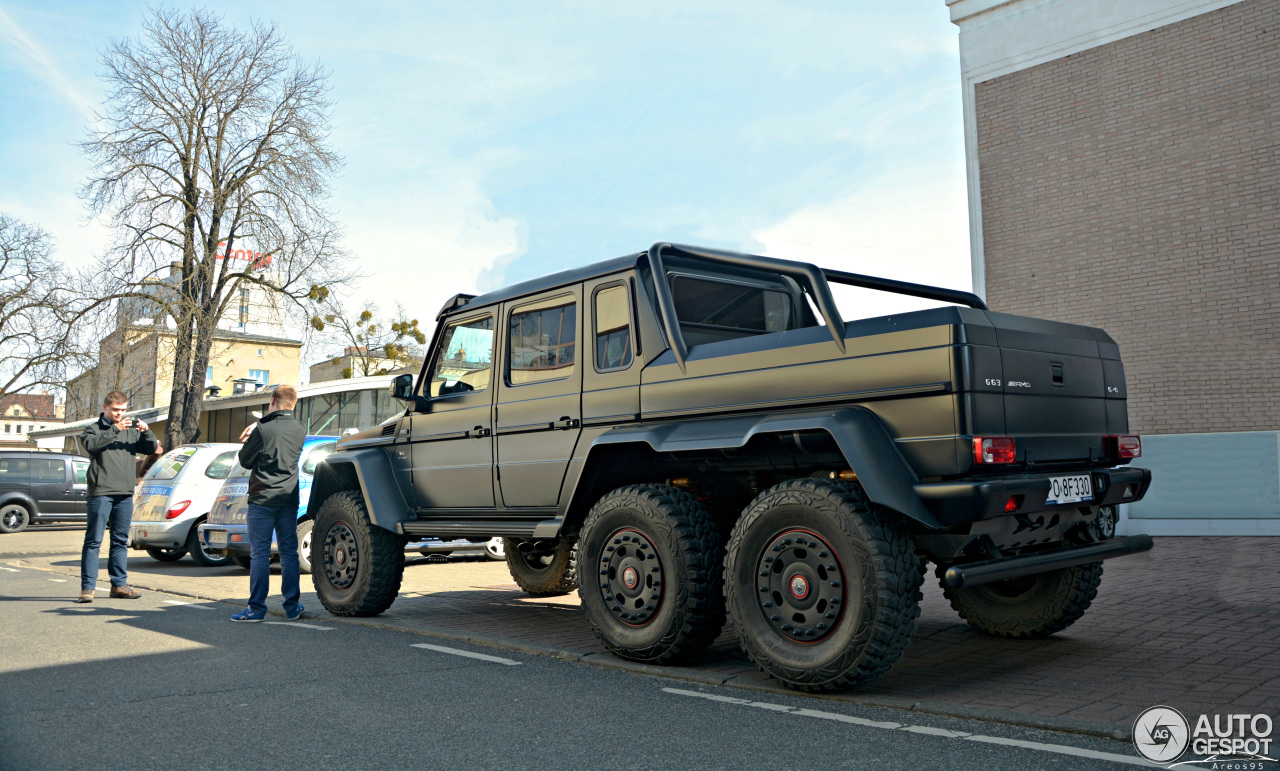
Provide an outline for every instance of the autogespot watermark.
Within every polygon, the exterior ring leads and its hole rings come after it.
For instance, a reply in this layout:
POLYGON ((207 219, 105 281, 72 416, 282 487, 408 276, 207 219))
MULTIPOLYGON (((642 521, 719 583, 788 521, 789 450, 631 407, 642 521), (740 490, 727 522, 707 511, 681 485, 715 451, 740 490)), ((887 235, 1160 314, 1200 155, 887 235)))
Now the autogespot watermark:
POLYGON ((1196 764, 1223 771, 1253 771, 1278 762, 1271 754, 1273 720, 1268 714, 1200 714, 1193 727, 1179 710, 1166 706, 1155 706, 1144 711, 1134 723, 1132 740, 1140 756, 1156 763, 1169 764, 1169 768, 1190 764, 1196 764), (1178 761, 1189 750, 1196 758, 1178 761))

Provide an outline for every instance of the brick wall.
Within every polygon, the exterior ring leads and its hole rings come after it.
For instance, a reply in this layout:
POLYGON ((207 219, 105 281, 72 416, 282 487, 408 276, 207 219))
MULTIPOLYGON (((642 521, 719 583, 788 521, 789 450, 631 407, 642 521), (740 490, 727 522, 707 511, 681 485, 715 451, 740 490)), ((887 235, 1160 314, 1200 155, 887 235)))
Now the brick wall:
POLYGON ((975 97, 987 296, 992 309, 1103 327, 1119 342, 1127 368, 1131 427, 1146 434, 1280 429, 1280 0, 1248 0, 1225 8, 978 84, 975 97))

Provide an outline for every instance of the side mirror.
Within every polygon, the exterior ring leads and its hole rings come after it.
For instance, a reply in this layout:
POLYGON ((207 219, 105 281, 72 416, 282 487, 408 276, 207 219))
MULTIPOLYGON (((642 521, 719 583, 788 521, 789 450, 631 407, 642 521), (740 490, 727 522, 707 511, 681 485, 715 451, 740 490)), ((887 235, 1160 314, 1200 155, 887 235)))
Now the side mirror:
POLYGON ((413 375, 406 373, 395 376, 391 383, 390 392, 392 397, 398 400, 407 401, 414 399, 413 392, 413 375))

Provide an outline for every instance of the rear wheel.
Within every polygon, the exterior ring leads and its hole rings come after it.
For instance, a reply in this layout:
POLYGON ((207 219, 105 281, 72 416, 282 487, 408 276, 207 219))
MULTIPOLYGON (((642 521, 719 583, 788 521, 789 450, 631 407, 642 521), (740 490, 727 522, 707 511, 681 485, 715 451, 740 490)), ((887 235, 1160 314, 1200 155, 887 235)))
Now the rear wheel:
POLYGON ((230 564, 231 560, 224 550, 209 549, 199 537, 198 531, 199 521, 192 524, 187 540, 185 550, 197 564, 207 567, 221 567, 230 564))
POLYGON ((314 520, 305 520, 297 523, 297 535, 299 566, 301 574, 310 574, 312 570, 311 558, 312 538, 314 530, 314 520))
POLYGON ((599 500, 588 515, 579 538, 580 572, 579 593, 582 605, 597 637, 615 654, 626 659, 655 663, 675 660, 706 648, 717 636, 725 620, 721 578, 724 537, 709 513, 689 494, 669 485, 635 485, 614 490, 599 500))
POLYGON ((744 650, 762 669, 788 686, 813 691, 863 685, 883 675, 901 657, 915 630, 923 571, 912 541, 892 513, 870 504, 858 486, 803 478, 783 483, 760 494, 745 510, 730 536, 724 574, 729 614, 744 650))
POLYGON ((250 569, 251 565, 251 554, 238 551, 228 550, 228 555, 232 563, 246 570, 250 569))
POLYGON ((486 554, 491 560, 502 561, 505 559, 505 539, 500 537, 496 537, 488 540, 485 545, 486 554))
POLYGON ((331 613, 338 616, 374 616, 386 610, 395 601, 403 576, 405 539, 372 524, 362 497, 358 492, 341 492, 328 497, 321 506, 315 520, 312 538, 312 579, 321 604, 331 613))
POLYGON ((576 588, 576 543, 563 538, 548 542, 524 541, 506 538, 502 548, 512 578, 524 591, 534 596, 554 596, 568 594, 576 588))
POLYGON ((25 529, 30 522, 30 513, 23 505, 15 503, 0 505, 0 533, 7 534, 16 533, 25 529))
POLYGON ((167 548, 147 547, 146 551, 149 556, 157 561, 166 562, 175 562, 179 560, 188 553, 186 548, 167 548))
POLYGON ((955 589, 942 582, 944 594, 955 611, 971 625, 988 634, 1011 638, 1045 636, 1063 630, 1082 617, 1096 595, 1103 571, 1103 563, 1097 562, 1009 580, 955 589))

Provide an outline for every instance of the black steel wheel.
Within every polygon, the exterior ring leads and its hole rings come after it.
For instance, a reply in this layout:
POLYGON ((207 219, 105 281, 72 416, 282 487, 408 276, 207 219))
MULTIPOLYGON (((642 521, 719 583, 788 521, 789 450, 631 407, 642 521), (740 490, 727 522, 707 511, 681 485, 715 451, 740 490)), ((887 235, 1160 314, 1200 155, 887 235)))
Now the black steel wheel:
POLYGON ((170 548, 146 547, 146 552, 151 558, 161 562, 175 562, 179 560, 188 553, 186 548, 170 548))
POLYGON ((598 500, 585 520, 578 542, 580 561, 579 595, 594 632, 606 647, 622 658, 653 663, 676 660, 705 648, 715 639, 724 623, 724 606, 720 580, 724 538, 712 518, 691 495, 669 485, 637 485, 617 489, 598 500))
POLYGON ((0 507, 0 533, 7 534, 16 533, 23 530, 29 525, 31 517, 29 512, 23 505, 16 503, 7 503, 0 507))
POLYGON ((359 493, 347 491, 333 494, 322 503, 315 518, 312 534, 312 579, 318 597, 326 610, 337 616, 374 616, 386 610, 395 601, 403 576, 406 538, 374 525, 369 516, 363 498, 359 493))
POLYGON ((830 690, 867 684, 885 673, 901 656, 914 634, 923 570, 912 541, 894 513, 872 505, 858 486, 809 478, 781 483, 760 494, 745 510, 729 538, 725 568, 725 590, 729 615, 744 650, 764 671, 789 686, 805 690, 830 690))

